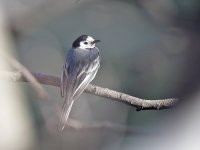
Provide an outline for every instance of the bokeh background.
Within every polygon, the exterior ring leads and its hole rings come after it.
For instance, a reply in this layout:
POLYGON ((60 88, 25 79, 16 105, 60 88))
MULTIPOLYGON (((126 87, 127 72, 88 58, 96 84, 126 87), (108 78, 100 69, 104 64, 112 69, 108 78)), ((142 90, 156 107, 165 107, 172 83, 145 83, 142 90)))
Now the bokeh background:
MULTIPOLYGON (((18 60, 27 67, 30 71, 60 76, 66 53, 75 39, 82 34, 87 34, 102 41, 98 45, 102 58, 101 67, 95 79, 92 84, 108 88, 138 97, 146 99, 159 99, 176 97, 181 99, 181 106, 166 110, 148 110, 137 112, 135 108, 122 103, 83 93, 75 103, 71 113, 70 118, 89 124, 108 121, 113 124, 125 126, 132 128, 136 131, 135 133, 119 132, 107 129, 84 129, 76 130, 69 128, 65 129, 63 133, 59 134, 56 131, 58 119, 50 103, 44 101, 39 97, 30 84, 26 83, 20 83, 20 87, 24 90, 26 107, 29 108, 27 112, 32 123, 32 139, 30 149, 46 150, 61 149, 113 150, 148 149, 199 149, 198 138, 200 121, 198 117, 199 104, 199 79, 200 71, 199 67, 200 45, 200 2, 196 0, 85 0, 8 0, 3 0, 1 1, 7 22, 7 26, 13 41, 14 52, 18 60)), ((56 103, 61 107, 63 103, 60 93, 59 88, 48 86, 44 86, 51 100, 56 103)), ((24 133, 25 136, 30 133, 24 133)))

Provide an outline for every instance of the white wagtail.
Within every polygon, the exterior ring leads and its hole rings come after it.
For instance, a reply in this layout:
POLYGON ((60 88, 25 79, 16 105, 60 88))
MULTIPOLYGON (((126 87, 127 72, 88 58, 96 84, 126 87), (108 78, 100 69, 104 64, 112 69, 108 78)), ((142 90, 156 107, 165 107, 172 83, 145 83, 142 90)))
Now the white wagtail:
POLYGON ((61 116, 59 129, 62 130, 64 129, 66 123, 70 113, 73 104, 75 99, 77 99, 82 93, 87 86, 94 78, 100 66, 100 58, 99 49, 94 45, 98 42, 100 42, 100 40, 96 40, 93 38, 87 35, 82 35, 79 37, 73 42, 72 47, 68 52, 67 54, 65 63, 63 67, 63 71, 61 77, 61 96, 64 97, 64 103, 62 108, 62 112, 61 116))

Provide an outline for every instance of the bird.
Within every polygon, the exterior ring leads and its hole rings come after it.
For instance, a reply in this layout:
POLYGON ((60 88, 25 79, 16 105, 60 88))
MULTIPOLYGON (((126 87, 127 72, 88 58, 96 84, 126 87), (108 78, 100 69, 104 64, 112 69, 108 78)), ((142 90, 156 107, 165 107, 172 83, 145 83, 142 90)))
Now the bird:
POLYGON ((61 76, 60 87, 61 95, 64 99, 64 103, 62 107, 62 113, 61 111, 59 130, 63 130, 66 124, 72 107, 74 102, 83 92, 87 86, 95 77, 100 66, 100 55, 98 47, 96 47, 96 43, 100 42, 100 40, 97 40, 92 37, 88 35, 81 35, 73 42, 72 47, 67 53, 65 62, 63 66, 63 70, 61 76))

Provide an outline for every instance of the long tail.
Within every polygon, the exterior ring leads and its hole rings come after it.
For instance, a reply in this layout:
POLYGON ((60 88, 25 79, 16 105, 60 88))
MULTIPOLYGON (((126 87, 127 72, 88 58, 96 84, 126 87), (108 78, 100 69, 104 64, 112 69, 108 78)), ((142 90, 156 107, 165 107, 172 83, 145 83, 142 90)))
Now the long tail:
POLYGON ((62 131, 64 128, 66 124, 69 117, 70 112, 74 102, 74 100, 70 100, 66 103, 68 104, 64 104, 62 110, 62 112, 59 125, 59 131, 62 131))
POLYGON ((67 122, 70 112, 74 102, 74 100, 72 96, 73 86, 74 86, 73 82, 70 82, 70 79, 67 85, 68 86, 64 88, 65 92, 65 98, 64 103, 62 109, 62 113, 60 117, 60 121, 58 129, 60 130, 58 131, 62 131, 64 128, 67 122))

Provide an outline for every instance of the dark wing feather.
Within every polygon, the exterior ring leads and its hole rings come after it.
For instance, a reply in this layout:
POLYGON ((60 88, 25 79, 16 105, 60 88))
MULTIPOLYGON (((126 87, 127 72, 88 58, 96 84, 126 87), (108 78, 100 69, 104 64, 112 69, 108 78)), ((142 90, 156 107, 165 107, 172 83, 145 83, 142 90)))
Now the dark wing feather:
POLYGON ((66 92, 65 91, 67 83, 67 74, 65 72, 64 66, 66 65, 63 66, 63 71, 62 71, 60 85, 61 97, 64 97, 66 92))
POLYGON ((79 76, 76 80, 75 91, 73 93, 73 99, 75 99, 80 96, 87 86, 94 78, 95 77, 98 70, 99 66, 99 62, 97 62, 98 64, 90 64, 89 68, 90 67, 93 67, 93 71, 92 69, 89 73, 88 70, 83 70, 79 76))
POLYGON ((78 65, 79 63, 79 69, 76 78, 76 80, 73 91, 73 99, 76 99, 84 90, 87 86, 94 78, 97 72, 100 65, 100 62, 99 49, 95 47, 95 48, 87 50, 77 49, 75 51, 77 55, 76 60, 79 60, 78 65))

